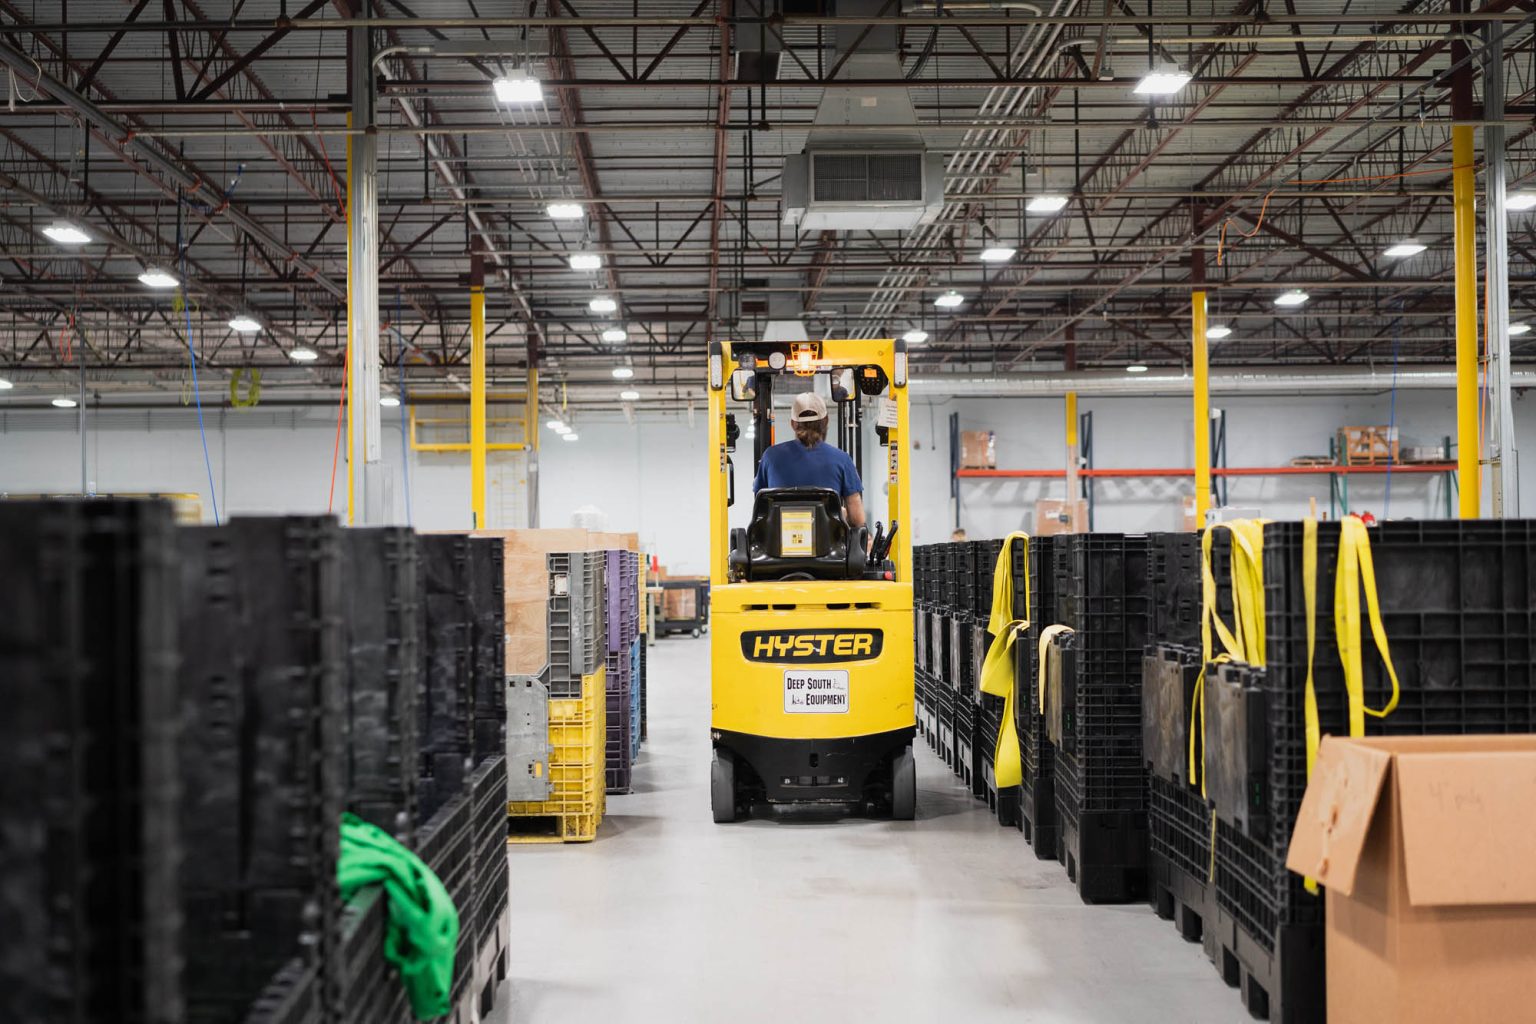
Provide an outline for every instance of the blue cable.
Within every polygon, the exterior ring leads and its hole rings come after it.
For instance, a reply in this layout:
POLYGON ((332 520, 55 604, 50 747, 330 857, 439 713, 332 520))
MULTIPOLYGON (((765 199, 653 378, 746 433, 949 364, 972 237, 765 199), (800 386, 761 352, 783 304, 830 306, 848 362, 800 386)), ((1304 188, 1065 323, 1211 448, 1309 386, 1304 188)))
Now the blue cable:
POLYGON ((179 224, 177 243, 180 254, 183 307, 186 325, 186 339, 200 436, 210 490, 215 525, 221 525, 216 492, 208 448, 203 410, 197 373, 197 364, 192 335, 192 324, 190 314, 190 297, 186 286, 187 276, 186 253, 182 245, 182 236, 179 224))
MULTIPOLYGON (((1398 301, 1398 315, 1394 322, 1393 368, 1390 397, 1388 445, 1392 443, 1395 436, 1395 409, 1397 390, 1401 329, 1401 318, 1402 302, 1398 301)), ((1393 459, 1389 446, 1387 466, 1385 473, 1385 492, 1382 521, 1389 519, 1393 459)))
POLYGON ((402 460, 402 471, 407 527, 413 526, 409 478, 409 460, 407 436, 408 429, 407 414, 407 398, 404 359, 407 342, 399 327, 401 312, 401 293, 397 286, 396 303, 396 314, 392 328, 400 344, 400 348, 397 360, 399 382, 398 386, 400 403, 402 460))

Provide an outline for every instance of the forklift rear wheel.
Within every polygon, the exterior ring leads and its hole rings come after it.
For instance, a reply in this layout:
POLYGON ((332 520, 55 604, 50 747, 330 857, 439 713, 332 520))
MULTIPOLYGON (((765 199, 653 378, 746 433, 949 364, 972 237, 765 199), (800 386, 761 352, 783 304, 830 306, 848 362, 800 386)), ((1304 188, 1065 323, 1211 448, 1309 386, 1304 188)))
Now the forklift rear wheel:
POLYGON ((717 751, 712 759, 711 776, 711 798, 714 823, 732 823, 737 817, 736 792, 734 763, 728 754, 723 754, 717 751))
POLYGON ((915 819, 916 797, 915 757, 910 745, 894 758, 892 765, 892 779, 891 802, 893 820, 908 821, 915 819))
POLYGON ((691 636, 694 638, 699 638, 701 635, 701 630, 696 627, 691 630, 691 636))

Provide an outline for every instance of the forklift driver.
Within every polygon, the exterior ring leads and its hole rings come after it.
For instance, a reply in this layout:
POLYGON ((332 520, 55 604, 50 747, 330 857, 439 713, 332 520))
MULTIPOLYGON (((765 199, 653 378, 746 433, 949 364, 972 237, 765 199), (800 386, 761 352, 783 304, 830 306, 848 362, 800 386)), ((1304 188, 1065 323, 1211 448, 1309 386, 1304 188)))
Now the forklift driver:
POLYGON ((825 442, 828 426, 828 411, 824 400, 814 392, 802 392, 794 399, 790 419, 797 438, 773 445, 763 453, 754 485, 754 492, 768 488, 795 487, 820 487, 835 490, 843 500, 846 523, 853 528, 865 526, 865 516, 862 500, 862 482, 852 459, 840 449, 825 442))

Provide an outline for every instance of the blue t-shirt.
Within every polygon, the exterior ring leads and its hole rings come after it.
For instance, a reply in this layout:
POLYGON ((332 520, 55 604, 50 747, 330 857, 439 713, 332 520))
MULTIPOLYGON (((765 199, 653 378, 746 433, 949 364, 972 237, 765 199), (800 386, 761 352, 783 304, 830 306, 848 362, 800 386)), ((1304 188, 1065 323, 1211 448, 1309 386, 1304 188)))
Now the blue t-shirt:
POLYGON ((834 490, 844 499, 862 492, 862 482, 852 458, 835 446, 821 441, 808 448, 796 438, 773 445, 764 452, 754 484, 754 492, 767 488, 798 487, 822 487, 834 490))

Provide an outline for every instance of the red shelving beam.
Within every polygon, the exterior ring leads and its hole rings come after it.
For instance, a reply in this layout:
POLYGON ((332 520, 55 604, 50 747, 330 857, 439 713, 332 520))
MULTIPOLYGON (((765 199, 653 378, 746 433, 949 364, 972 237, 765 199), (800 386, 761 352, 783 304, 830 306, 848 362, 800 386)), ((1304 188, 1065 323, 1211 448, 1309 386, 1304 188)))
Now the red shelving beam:
MULTIPOLYGON (((1402 473, 1442 473, 1456 470, 1457 464, 1452 462, 1387 465, 1339 465, 1260 467, 1214 467, 1211 471, 1214 476, 1243 477, 1312 475, 1336 475, 1402 473)), ((1170 478, 1193 477, 1193 468, 1085 468, 1077 471, 1081 478, 1170 478)), ((1061 479, 1065 477, 1065 469, 961 469, 956 474, 962 478, 1032 478, 1061 479)))

